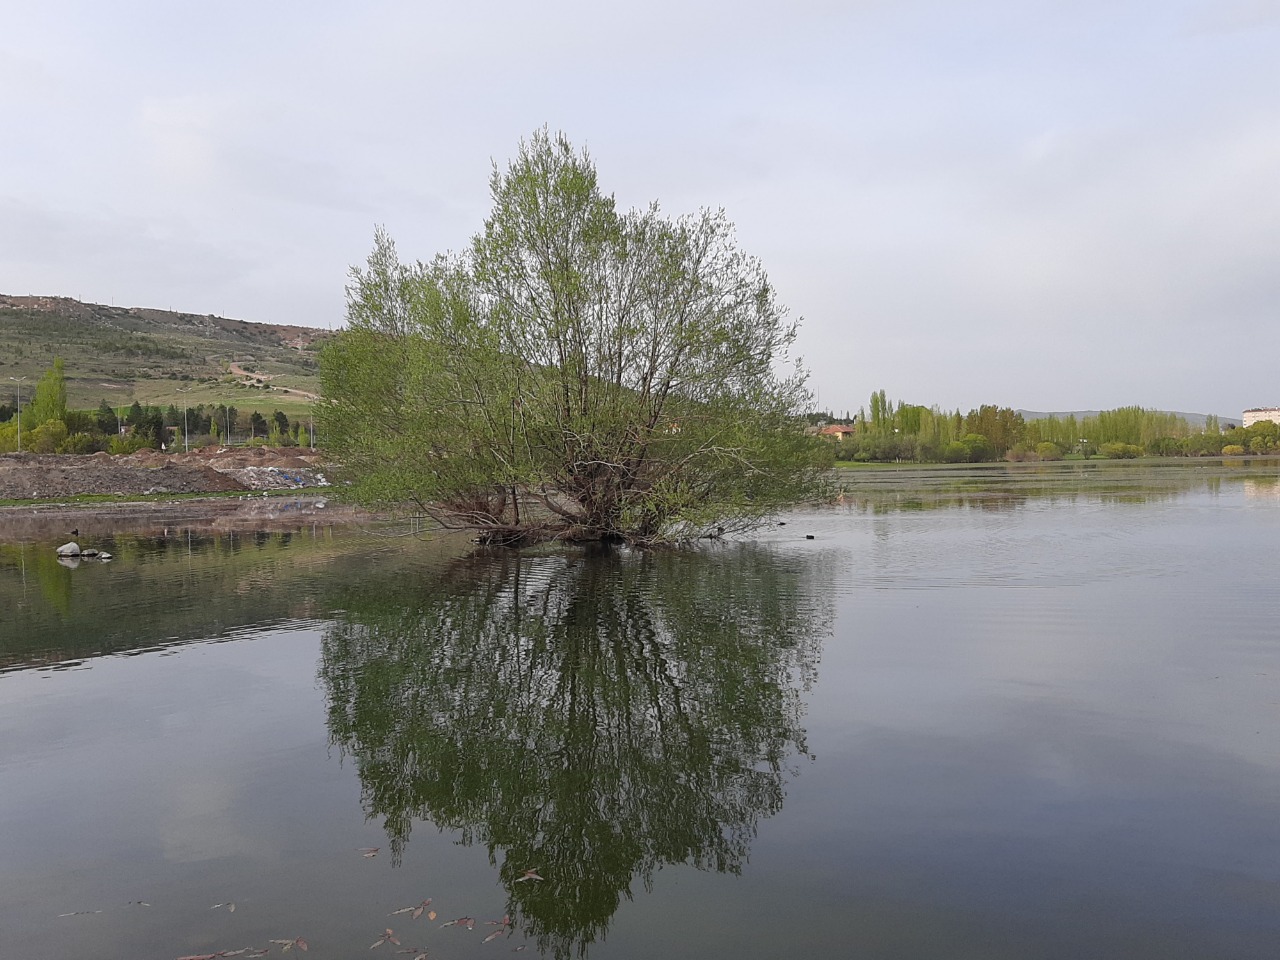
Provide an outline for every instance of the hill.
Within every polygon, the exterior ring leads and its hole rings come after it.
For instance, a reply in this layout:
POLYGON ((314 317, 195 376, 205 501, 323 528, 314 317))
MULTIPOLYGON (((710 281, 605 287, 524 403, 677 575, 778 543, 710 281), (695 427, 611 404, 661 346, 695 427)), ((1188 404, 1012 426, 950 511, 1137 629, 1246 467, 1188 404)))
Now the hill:
POLYGON ((116 307, 59 297, 15 296, 0 294, 0 382, 6 395, 15 385, 10 380, 24 377, 29 390, 58 355, 65 361, 69 406, 93 408, 103 399, 118 407, 138 401, 145 405, 233 404, 242 409, 281 410, 293 417, 306 411, 318 392, 317 350, 330 331, 314 328, 248 322, 224 317, 141 308, 116 307))
MULTIPOLYGON (((1078 420, 1091 417, 1097 417, 1101 411, 1097 410, 1084 410, 1047 412, 1018 409, 1016 413, 1020 414, 1028 422, 1040 419, 1054 418, 1063 419, 1070 417, 1074 417, 1078 420)), ((1192 428, 1204 428, 1207 418, 1207 414, 1170 411, 1155 411, 1161 413, 1171 413, 1175 416, 1185 419, 1192 428)), ((1220 416, 1219 421, 1221 427, 1239 426, 1243 423, 1239 416, 1220 416)))

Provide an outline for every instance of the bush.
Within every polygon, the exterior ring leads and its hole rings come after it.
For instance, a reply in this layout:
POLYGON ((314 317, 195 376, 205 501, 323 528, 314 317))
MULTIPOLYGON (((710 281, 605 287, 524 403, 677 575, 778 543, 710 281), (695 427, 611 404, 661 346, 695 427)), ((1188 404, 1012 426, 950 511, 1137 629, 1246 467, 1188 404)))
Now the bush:
POLYGON ((121 436, 115 436, 111 438, 108 448, 109 452, 114 455, 132 454, 142 449, 154 446, 154 438, 145 432, 135 432, 121 436))
POLYGON ((1238 444, 1229 444, 1222 447, 1221 454, 1224 456, 1243 456, 1246 452, 1244 447, 1238 444))
POLYGON ((1042 441, 1036 445, 1036 454, 1039 460, 1044 461, 1058 461, 1063 459, 1063 451, 1057 444, 1051 441, 1042 441))
POLYGON ((70 433, 58 447, 56 452, 60 454, 85 454, 92 453, 101 448, 93 435, 84 432, 70 433))
POLYGON ((1133 444, 1114 442, 1101 444, 1100 449, 1101 457, 1107 459, 1132 459, 1140 457, 1143 452, 1141 448, 1133 444))
POLYGON ((60 419, 46 421, 30 433, 27 440, 31 450, 36 453, 49 454, 57 452, 59 447, 67 438, 67 428, 65 423, 60 419))

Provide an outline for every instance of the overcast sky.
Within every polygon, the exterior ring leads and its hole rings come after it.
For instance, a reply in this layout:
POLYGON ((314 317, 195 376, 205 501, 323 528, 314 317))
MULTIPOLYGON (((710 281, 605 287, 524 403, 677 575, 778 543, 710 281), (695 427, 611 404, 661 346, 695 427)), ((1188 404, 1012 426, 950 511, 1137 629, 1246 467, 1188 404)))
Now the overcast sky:
POLYGON ((1280 405, 1280 0, 865 1, 772 3, 653 0, 619 9, 597 2, 78 2, 5 3, 0 27, 0 293, 43 294, 322 327, 342 323, 347 267, 363 262, 382 223, 410 261, 463 246, 483 222, 492 162, 506 163, 523 137, 545 124, 591 151, 603 186, 625 208, 658 200, 668 214, 723 206, 803 327, 799 345, 823 407, 856 410, 879 387, 893 399, 965 409, 985 402, 1041 410, 1141 406, 1236 415, 1246 406, 1280 405))

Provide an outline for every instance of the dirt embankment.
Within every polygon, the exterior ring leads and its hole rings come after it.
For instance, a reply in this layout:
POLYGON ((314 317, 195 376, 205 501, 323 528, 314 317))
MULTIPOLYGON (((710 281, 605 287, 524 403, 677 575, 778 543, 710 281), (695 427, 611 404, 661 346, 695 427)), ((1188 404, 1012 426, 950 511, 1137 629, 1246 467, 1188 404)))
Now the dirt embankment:
POLYGON ((148 451, 125 456, 114 456, 104 453, 88 455, 58 455, 14 454, 0 455, 0 499, 55 499, 90 494, 142 495, 313 488, 328 486, 317 457, 296 449, 259 447, 246 449, 217 449, 170 454, 148 451))

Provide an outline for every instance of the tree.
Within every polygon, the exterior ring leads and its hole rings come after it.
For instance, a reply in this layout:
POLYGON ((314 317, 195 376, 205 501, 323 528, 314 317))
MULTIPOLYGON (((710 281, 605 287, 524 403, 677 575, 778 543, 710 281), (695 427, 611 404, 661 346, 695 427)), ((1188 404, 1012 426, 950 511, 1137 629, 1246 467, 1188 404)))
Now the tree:
POLYGON ((100 432, 110 435, 115 435, 118 431, 119 420, 116 412, 108 403, 106 399, 102 399, 96 412, 96 426, 100 432))
POLYGON ((55 358, 53 365, 38 381, 30 407, 29 415, 33 424, 43 425, 50 421, 64 419, 67 411, 67 396, 64 372, 64 361, 60 358, 55 358))
POLYGON ((322 352, 323 399, 317 417, 327 446, 351 482, 348 492, 361 502, 414 501, 448 526, 479 529, 486 541, 511 543, 548 538, 649 543, 750 527, 821 488, 813 439, 804 436, 799 418, 812 406, 802 371, 779 375, 796 334, 757 260, 739 252, 724 214, 706 211, 674 220, 661 216, 656 205, 620 214, 598 187, 594 165, 564 138, 543 131, 521 146, 516 160, 491 178, 493 210, 466 252, 410 266, 400 263, 392 240, 380 230, 366 268, 353 270, 348 292, 348 328, 322 352))

